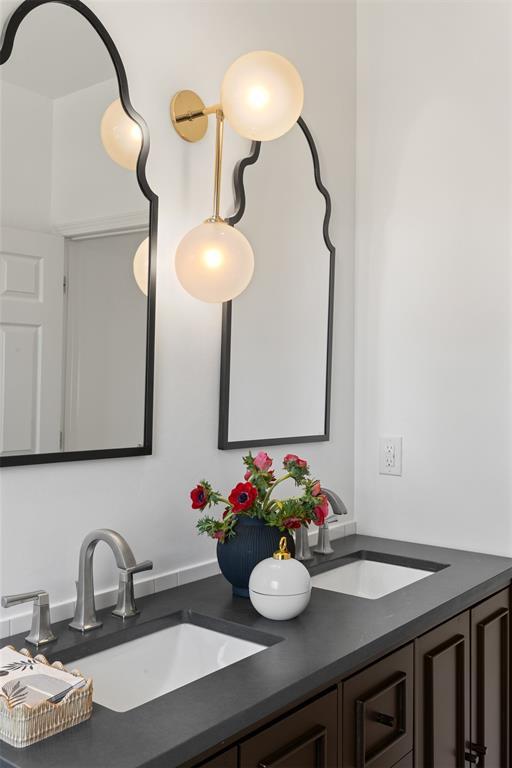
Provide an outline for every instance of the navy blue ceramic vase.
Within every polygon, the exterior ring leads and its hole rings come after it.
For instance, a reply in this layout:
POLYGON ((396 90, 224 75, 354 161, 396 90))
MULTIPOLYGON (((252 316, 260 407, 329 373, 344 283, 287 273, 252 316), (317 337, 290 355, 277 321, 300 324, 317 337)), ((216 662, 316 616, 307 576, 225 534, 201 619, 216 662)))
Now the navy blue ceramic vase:
POLYGON ((242 515, 238 518, 235 535, 224 543, 218 542, 217 547, 217 556, 220 569, 225 578, 232 584, 233 595, 249 598, 248 582, 253 568, 261 561, 272 556, 275 551, 279 549, 279 539, 286 534, 288 549, 293 556, 295 552, 295 547, 293 538, 289 533, 283 534, 278 528, 267 526, 263 520, 242 515))

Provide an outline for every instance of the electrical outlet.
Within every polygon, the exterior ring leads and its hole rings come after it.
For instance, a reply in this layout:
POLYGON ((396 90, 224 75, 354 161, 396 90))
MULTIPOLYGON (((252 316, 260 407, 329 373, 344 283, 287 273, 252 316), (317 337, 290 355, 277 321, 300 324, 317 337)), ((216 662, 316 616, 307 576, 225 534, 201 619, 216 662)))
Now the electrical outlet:
POLYGON ((379 474, 402 476, 402 437, 389 437, 380 437, 379 464, 379 474))

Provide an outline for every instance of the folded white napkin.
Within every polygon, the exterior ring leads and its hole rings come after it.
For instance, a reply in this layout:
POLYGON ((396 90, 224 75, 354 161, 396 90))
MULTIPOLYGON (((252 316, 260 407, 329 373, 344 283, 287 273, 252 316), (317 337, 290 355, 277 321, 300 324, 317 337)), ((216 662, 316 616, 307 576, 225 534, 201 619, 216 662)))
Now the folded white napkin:
POLYGON ((11 647, 7 646, 0 649, 0 696, 6 699, 9 706, 14 707, 24 704, 34 706, 44 701, 59 702, 70 690, 82 687, 86 684, 85 678, 76 676, 22 654, 11 647))

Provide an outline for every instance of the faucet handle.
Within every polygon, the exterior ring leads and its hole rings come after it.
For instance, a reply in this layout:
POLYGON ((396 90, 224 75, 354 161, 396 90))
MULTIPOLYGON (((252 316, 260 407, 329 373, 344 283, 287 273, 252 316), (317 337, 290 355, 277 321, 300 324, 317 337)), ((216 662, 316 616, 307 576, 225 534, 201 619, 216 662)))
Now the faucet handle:
POLYGON ((2 596, 1 602, 2 606, 6 608, 26 602, 34 601, 31 629, 30 633, 25 638, 26 642, 38 646, 54 641, 56 637, 52 630, 50 620, 49 595, 47 591, 43 590, 36 590, 31 592, 2 596))
POLYGON ((147 560, 126 568, 119 569, 119 582, 117 603, 112 613, 113 615, 124 619, 130 617, 137 615, 139 613, 135 603, 134 595, 133 574, 153 569, 153 561, 147 560))
POLYGON ((31 592, 8 595, 2 596, 1 601, 2 607, 6 608, 46 596, 49 601, 49 597, 48 593, 43 590, 36 590, 31 592))
POLYGON ((121 573, 125 573, 129 576, 141 572, 153 569, 153 562, 150 560, 145 560, 140 563, 125 569, 120 569, 121 573))

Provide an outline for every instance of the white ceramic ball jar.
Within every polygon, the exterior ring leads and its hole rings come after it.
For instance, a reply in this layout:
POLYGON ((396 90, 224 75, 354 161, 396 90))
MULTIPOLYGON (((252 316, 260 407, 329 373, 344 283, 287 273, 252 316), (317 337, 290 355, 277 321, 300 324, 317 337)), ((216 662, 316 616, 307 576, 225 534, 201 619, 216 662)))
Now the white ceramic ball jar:
POLYGON ((267 558, 256 565, 251 574, 249 582, 249 594, 252 605, 260 614, 266 618, 274 620, 289 620, 299 615, 308 605, 311 593, 311 580, 309 572, 302 563, 292 558, 287 549, 285 536, 280 540, 279 551, 275 552, 272 558, 267 558))

